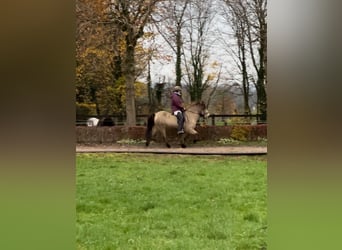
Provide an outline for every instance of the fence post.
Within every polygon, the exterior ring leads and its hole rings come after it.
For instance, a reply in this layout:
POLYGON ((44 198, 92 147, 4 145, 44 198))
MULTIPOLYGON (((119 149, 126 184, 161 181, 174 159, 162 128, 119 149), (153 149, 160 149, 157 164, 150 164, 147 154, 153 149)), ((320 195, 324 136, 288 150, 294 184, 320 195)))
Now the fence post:
POLYGON ((212 120, 212 126, 215 126, 215 116, 213 116, 215 115, 211 116, 212 120))

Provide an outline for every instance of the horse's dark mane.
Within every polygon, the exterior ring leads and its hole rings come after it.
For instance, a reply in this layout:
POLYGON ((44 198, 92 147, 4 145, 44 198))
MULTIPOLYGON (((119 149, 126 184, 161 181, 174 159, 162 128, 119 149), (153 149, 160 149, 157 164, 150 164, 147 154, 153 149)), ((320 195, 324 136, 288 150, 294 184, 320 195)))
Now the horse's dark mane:
POLYGON ((193 102, 189 104, 188 109, 194 106, 202 106, 204 110, 206 107, 206 106, 204 102, 202 100, 201 102, 197 101, 198 102, 193 102))

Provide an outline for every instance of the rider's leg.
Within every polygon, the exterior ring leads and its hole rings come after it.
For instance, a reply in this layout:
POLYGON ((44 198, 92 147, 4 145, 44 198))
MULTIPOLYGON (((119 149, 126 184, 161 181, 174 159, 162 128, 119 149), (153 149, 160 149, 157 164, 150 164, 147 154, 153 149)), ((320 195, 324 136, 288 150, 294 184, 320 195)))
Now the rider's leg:
POLYGON ((183 127, 184 123, 184 117, 182 112, 178 112, 176 116, 177 117, 178 129, 178 134, 184 133, 183 127))

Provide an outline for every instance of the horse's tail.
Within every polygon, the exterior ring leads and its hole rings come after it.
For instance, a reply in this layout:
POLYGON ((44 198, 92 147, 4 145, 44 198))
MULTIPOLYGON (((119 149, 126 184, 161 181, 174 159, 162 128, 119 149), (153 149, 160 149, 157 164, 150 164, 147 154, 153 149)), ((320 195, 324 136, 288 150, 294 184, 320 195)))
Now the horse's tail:
POLYGON ((154 113, 148 117, 147 125, 146 136, 146 146, 149 146, 150 140, 151 142, 152 134, 152 130, 154 125, 154 121, 155 115, 154 113))

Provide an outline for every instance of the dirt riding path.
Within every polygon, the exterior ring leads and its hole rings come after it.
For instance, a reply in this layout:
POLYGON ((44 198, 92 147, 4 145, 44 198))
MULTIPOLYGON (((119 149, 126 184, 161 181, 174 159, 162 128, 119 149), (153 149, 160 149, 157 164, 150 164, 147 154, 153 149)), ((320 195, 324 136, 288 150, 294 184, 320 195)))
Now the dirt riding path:
POLYGON ((142 145, 128 145, 113 144, 109 145, 76 145, 76 153, 99 153, 104 152, 127 153, 144 153, 167 154, 184 154, 207 155, 267 155, 267 146, 193 146, 185 148, 178 147, 168 148, 164 147, 161 145, 151 145, 150 147, 146 147, 142 145))

